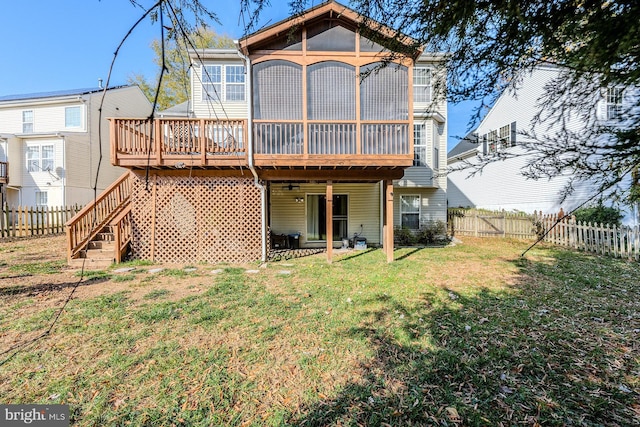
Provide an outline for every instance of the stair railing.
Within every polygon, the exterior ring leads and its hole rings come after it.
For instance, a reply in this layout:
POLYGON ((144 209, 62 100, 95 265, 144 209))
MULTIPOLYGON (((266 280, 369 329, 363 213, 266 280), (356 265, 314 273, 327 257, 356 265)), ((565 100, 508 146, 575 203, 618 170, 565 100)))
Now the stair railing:
POLYGON ((72 218, 66 223, 67 229, 67 257, 69 262, 78 255, 78 254, 86 245, 93 238, 120 213, 129 203, 131 191, 131 187, 130 172, 126 172, 100 194, 94 201, 88 204, 72 218))

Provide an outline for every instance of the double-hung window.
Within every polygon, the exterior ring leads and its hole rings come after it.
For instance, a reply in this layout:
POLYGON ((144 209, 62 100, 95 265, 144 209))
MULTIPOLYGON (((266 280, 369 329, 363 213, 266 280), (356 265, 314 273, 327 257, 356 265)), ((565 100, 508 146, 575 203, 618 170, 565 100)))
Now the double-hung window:
POLYGON ((27 169, 29 172, 50 171, 54 170, 54 147, 51 143, 46 145, 36 145, 27 147, 27 169))
POLYGON ((240 65, 206 65, 202 67, 202 85, 201 100, 205 101, 209 100, 214 101, 245 101, 245 79, 246 79, 244 66, 240 65))
POLYGON ((71 107, 65 107, 65 128, 81 128, 81 106, 73 106, 71 107))
POLYGON ((46 191, 37 191, 35 192, 36 206, 39 207, 46 207, 48 204, 48 192, 46 191))
POLYGON ((414 123, 414 157, 413 166, 427 166, 427 142, 426 127, 424 123, 414 123))
POLYGON ((245 72, 243 66, 225 66, 225 101, 245 101, 245 72))
POLYGON ((400 195, 400 202, 401 227, 413 230, 418 230, 420 227, 420 195, 400 195))
POLYGON ((511 147, 512 143, 511 142, 511 127, 510 125, 506 125, 499 128, 499 148, 501 149, 505 149, 509 147, 511 147))
POLYGON ((607 119, 619 119, 622 114, 622 108, 623 88, 617 87, 611 87, 607 89, 606 100, 606 109, 607 119))
POLYGON ((498 147, 498 131, 496 130, 492 130, 487 134, 488 152, 490 153, 494 153, 497 151, 498 147))
POLYGON ((415 67, 413 71, 413 89, 414 103, 426 103, 431 102, 431 69, 427 67, 415 67))
POLYGON ((222 66, 218 65, 206 65, 202 67, 202 91, 201 100, 204 101, 210 100, 214 101, 218 101, 222 99, 222 66))
POLYGON ((22 132, 25 133, 32 133, 34 130, 34 117, 33 110, 24 110, 26 111, 22 111, 22 132))

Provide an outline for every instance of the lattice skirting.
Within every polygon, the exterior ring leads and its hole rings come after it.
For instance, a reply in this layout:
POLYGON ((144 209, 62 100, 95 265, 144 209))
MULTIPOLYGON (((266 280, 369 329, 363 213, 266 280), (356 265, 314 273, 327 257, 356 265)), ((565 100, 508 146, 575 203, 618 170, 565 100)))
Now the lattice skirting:
POLYGON ((258 260, 261 256, 261 224, 260 191, 254 184, 252 178, 209 176, 151 175, 147 181, 144 175, 132 174, 132 252, 135 259, 148 259, 168 263, 219 262, 242 263, 258 260))

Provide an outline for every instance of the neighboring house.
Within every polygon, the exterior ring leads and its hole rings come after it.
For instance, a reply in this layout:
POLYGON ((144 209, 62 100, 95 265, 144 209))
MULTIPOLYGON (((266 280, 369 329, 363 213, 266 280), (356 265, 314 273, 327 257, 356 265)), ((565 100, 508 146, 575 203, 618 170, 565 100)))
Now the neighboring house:
POLYGON ((327 249, 329 261, 334 247, 340 247, 356 235, 370 246, 383 245, 389 261, 393 258, 393 227, 405 227, 416 230, 435 220, 446 221, 446 178, 436 178, 434 170, 446 168, 446 100, 439 100, 432 109, 432 79, 446 79, 438 66, 443 56, 424 54, 413 48, 408 38, 404 49, 411 53, 395 57, 387 67, 380 67, 391 54, 387 49, 389 30, 383 26, 368 27, 375 32, 377 43, 360 35, 361 15, 333 1, 311 8, 300 15, 275 24, 237 41, 238 49, 205 49, 191 52, 191 100, 186 106, 163 111, 163 118, 152 121, 114 119, 113 164, 131 168, 131 248, 134 257, 167 262, 241 262, 265 259, 272 245, 327 249), (360 82, 360 74, 373 71, 360 82))
MULTIPOLYGON (((99 138, 99 108, 105 89, 97 88, 17 95, 0 96, 0 162, 8 162, 6 185, 2 183, 6 201, 9 205, 42 206, 84 205, 94 198, 93 186, 96 181, 100 151, 99 138)), ((102 135, 102 151, 103 157, 97 182, 99 193, 123 173, 124 169, 111 165, 109 159, 109 123, 105 117, 122 117, 139 116, 150 112, 150 103, 137 86, 121 86, 109 88, 106 92, 100 128, 102 135)))
MULTIPOLYGON (((563 191, 571 176, 560 176, 553 178, 527 179, 521 172, 531 158, 522 145, 532 133, 553 135, 556 128, 548 123, 535 122, 534 117, 539 111, 538 103, 544 93, 546 84, 559 75, 560 70, 553 66, 539 66, 522 78, 514 90, 508 89, 503 92, 475 130, 460 141, 448 154, 448 165, 451 171, 447 175, 448 207, 473 207, 491 210, 556 213, 562 208, 566 212, 574 209, 597 193, 596 186, 589 182, 574 183, 574 192, 563 201, 563 191), (460 170, 461 166, 475 163, 479 155, 490 155, 496 151, 519 155, 487 164, 482 171, 472 176, 473 166, 460 170)), ((598 120, 606 120, 620 109, 621 96, 607 96, 593 106, 598 120)), ((565 124, 578 131, 583 125, 574 118, 566 118, 565 124)), ((633 208, 623 207, 626 211, 625 222, 630 223, 636 222, 633 208)))

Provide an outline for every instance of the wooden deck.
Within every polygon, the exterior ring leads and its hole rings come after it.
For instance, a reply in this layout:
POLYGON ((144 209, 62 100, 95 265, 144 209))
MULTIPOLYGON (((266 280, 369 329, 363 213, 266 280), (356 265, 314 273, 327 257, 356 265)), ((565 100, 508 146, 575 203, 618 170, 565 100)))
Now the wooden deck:
MULTIPOLYGON (((279 122, 256 121, 253 128, 254 164, 258 169, 344 169, 349 170, 355 168, 362 170, 370 168, 401 169, 412 165, 413 157, 412 141, 408 121, 363 122, 359 124, 348 122, 312 122, 305 128, 302 122, 287 121, 279 122)), ((176 168, 235 169, 248 167, 248 128, 246 120, 180 119, 156 119, 116 118, 111 120, 111 158, 114 165, 132 168, 176 168)))

